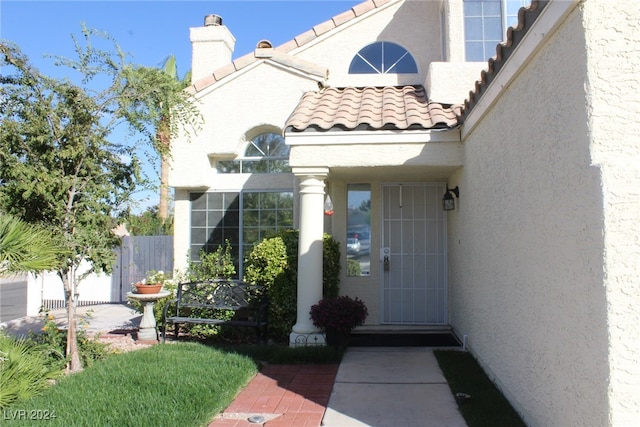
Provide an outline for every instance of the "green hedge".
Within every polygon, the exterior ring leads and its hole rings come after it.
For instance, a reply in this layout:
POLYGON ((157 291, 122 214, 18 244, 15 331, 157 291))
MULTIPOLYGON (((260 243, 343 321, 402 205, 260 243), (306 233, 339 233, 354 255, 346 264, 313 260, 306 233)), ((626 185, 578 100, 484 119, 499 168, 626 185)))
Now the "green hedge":
MULTIPOLYGON (((245 265, 244 280, 251 283, 257 283, 267 286, 270 300, 269 321, 269 336, 278 341, 283 341, 287 340, 292 327, 296 323, 297 293, 298 243, 299 235, 297 230, 284 230, 274 237, 265 239, 254 247, 245 265)), ((328 234, 323 235, 323 296, 328 297, 338 296, 339 291, 340 255, 339 243, 328 234)))

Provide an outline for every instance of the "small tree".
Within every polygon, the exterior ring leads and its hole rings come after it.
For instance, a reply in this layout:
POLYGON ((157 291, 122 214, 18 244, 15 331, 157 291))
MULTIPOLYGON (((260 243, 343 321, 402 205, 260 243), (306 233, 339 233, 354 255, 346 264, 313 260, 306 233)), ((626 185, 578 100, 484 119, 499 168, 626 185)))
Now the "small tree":
POLYGON ((126 219, 127 230, 134 236, 153 236, 164 235, 168 236, 173 234, 173 224, 171 216, 164 220, 160 217, 157 206, 151 206, 139 215, 129 214, 126 219))
MULTIPOLYGON (((170 122, 169 121, 171 116, 169 108, 171 107, 171 103, 161 103, 159 106, 162 113, 157 131, 157 142, 167 148, 161 155, 160 193, 158 216, 164 224, 169 218, 169 187, 168 183, 169 163, 169 155, 171 136, 170 122)), ((163 63, 161 70, 172 79, 179 83, 175 88, 180 90, 187 87, 191 80, 191 71, 187 72, 182 80, 179 79, 178 74, 177 62, 175 55, 170 55, 163 63)))
POLYGON ((74 371, 82 369, 77 347, 75 305, 79 292, 78 285, 85 276, 93 272, 110 272, 114 261, 113 247, 119 243, 112 231, 116 218, 127 210, 132 194, 147 183, 141 173, 138 144, 120 140, 114 142, 114 133, 123 126, 161 154, 168 148, 157 142, 155 129, 166 107, 172 112, 169 130, 175 136, 179 126, 196 129, 199 115, 187 96, 176 87, 176 82, 157 69, 131 65, 117 44, 104 34, 106 40, 113 43, 114 52, 96 49, 91 40, 97 33, 82 27, 83 43, 74 38, 78 61, 59 57, 56 65, 66 66, 83 76, 80 84, 46 77, 33 67, 16 46, 4 41, 0 43, 2 69, 0 101, 0 209, 16 216, 27 222, 45 224, 65 247, 59 254, 58 276, 63 280, 68 317, 67 354, 70 360, 68 369, 74 371))

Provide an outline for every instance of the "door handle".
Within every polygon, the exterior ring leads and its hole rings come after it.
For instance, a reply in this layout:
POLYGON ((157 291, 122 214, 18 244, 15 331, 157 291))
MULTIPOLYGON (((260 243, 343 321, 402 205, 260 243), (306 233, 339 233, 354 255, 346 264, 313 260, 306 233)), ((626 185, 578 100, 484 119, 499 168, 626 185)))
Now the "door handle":
POLYGON ((389 271, 390 267, 390 260, 388 255, 385 255, 383 259, 383 267, 384 271, 389 271))

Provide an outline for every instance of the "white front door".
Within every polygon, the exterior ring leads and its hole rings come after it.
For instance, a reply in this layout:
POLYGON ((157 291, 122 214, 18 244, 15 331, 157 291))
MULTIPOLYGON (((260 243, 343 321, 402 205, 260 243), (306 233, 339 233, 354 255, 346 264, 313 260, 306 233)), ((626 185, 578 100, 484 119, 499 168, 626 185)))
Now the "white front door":
POLYGON ((382 323, 391 324, 438 325, 447 324, 447 282, 446 213, 442 208, 442 199, 446 185, 439 183, 382 184, 382 242, 381 253, 382 323))

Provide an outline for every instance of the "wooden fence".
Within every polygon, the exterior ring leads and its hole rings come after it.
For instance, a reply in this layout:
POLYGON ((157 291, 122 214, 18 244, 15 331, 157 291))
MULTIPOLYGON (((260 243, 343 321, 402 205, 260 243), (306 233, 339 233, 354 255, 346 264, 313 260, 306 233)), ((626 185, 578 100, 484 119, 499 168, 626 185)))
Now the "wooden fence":
MULTIPOLYGON (((122 244, 118 251, 116 263, 112 276, 113 289, 117 289, 119 301, 125 301, 127 292, 131 290, 133 283, 143 279, 148 271, 154 270, 158 271, 173 272, 173 236, 136 236, 138 237, 125 236, 122 240, 122 244)), ((117 295, 113 295, 114 299, 117 295)))
MULTIPOLYGON (((81 282, 79 286, 79 297, 77 303, 79 307, 84 306, 109 303, 121 303, 126 302, 126 294, 133 289, 133 283, 144 278, 147 271, 153 270, 169 272, 173 271, 173 236, 124 236, 120 247, 115 249, 116 253, 116 261, 111 275, 102 275, 92 274, 81 282)), ((59 309, 65 307, 64 294, 61 280, 53 273, 45 273, 29 280, 29 301, 27 311, 29 315, 36 313, 42 307, 49 309, 59 309)))

